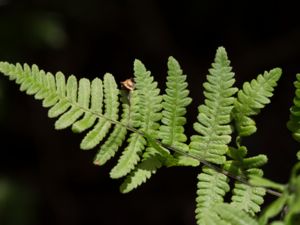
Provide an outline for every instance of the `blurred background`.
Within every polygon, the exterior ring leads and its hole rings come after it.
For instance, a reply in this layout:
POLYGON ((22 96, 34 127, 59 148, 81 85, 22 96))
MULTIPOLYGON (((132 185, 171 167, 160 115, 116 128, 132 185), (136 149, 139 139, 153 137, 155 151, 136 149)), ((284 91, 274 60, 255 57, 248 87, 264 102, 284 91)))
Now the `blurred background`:
MULTIPOLYGON (((163 89, 167 69, 166 64, 168 57, 172 55, 179 61, 188 78, 193 104, 189 107, 187 133, 192 134, 192 124, 196 120, 197 106, 203 101, 202 86, 218 45, 226 48, 236 76, 236 85, 240 87, 244 81, 250 80, 266 70, 281 66, 283 74, 271 104, 257 117, 258 133, 244 140, 249 149, 249 155, 263 153, 269 155, 269 163, 264 167, 266 176, 279 182, 286 182, 291 168, 296 160, 295 154, 299 147, 292 139, 286 128, 289 112, 294 92, 293 82, 296 73, 300 71, 300 28, 298 9, 294 3, 287 1, 235 1, 194 0, 186 1, 130 0, 88 0, 84 1, 54 0, 0 0, 0 61, 35 63, 41 68, 54 73, 60 70, 66 75, 74 74, 78 77, 102 77, 105 72, 111 72, 119 82, 132 76, 132 65, 135 58, 140 59, 152 73, 163 89)), ((83 135, 73 134, 69 129, 61 131, 54 131, 54 120, 47 118, 47 110, 31 97, 19 92, 17 85, 0 75, 0 225, 126 225, 181 224, 188 225, 195 224, 194 215, 198 168, 178 168, 162 169, 145 184, 131 193, 125 195, 118 193, 121 181, 109 179, 110 168, 116 163, 116 159, 101 168, 92 164, 93 158, 97 150, 81 151, 79 145, 83 135)))

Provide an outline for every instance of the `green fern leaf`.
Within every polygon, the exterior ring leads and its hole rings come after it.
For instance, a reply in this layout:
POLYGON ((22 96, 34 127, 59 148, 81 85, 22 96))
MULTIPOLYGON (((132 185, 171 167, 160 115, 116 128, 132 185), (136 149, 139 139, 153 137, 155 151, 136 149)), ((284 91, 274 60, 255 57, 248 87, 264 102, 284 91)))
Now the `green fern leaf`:
MULTIPOLYGON (((161 119, 161 114, 160 112, 162 108, 161 104, 162 98, 159 94, 160 91, 157 87, 157 82, 154 82, 152 77, 150 71, 147 71, 145 67, 139 60, 135 60, 134 65, 134 73, 135 89, 131 92, 136 94, 131 96, 138 106, 136 110, 132 116, 136 116, 134 120, 138 120, 139 130, 144 133, 149 134, 154 138, 156 138, 159 125, 158 121, 161 119)), ((140 159, 140 155, 145 148, 147 143, 145 139, 137 133, 133 133, 130 138, 130 142, 123 152, 117 164, 110 173, 111 178, 119 178, 126 175, 133 169, 140 159)))
MULTIPOLYGON (((92 81, 91 86, 91 91, 90 93, 91 97, 90 108, 93 112, 98 114, 102 114, 103 93, 103 85, 101 80, 97 78, 96 78, 92 81)), ((93 126, 97 118, 96 115, 90 112, 85 112, 85 113, 84 117, 76 122, 72 125, 72 131, 78 133, 82 132, 89 128, 93 126)))
POLYGON ((162 124, 160 128, 159 136, 163 143, 170 146, 176 146, 176 142, 182 143, 186 142, 187 138, 184 132, 184 126, 186 122, 186 118, 184 116, 186 113, 186 107, 191 103, 192 99, 188 96, 189 92, 187 89, 186 75, 183 75, 182 71, 178 62, 171 56, 168 61, 168 73, 166 85, 166 93, 163 98, 162 124))
MULTIPOLYGON (((116 83, 113 76, 108 73, 104 75, 104 96, 105 110, 104 117, 109 118, 115 122, 118 118, 118 105, 119 107, 118 97, 119 91, 116 83)), ((88 132, 82 141, 80 145, 81 148, 85 150, 91 149, 95 147, 96 145, 100 143, 107 134, 111 126, 111 122, 101 117, 91 131, 88 132)))
POLYGON ((288 199, 288 196, 286 192, 284 192, 282 196, 281 196, 270 204, 263 212, 261 216, 260 216, 258 221, 259 223, 259 225, 266 225, 268 222, 268 220, 278 215, 283 209, 288 199))
POLYGON ((143 151, 147 142, 146 141, 144 137, 139 134, 133 132, 128 140, 129 144, 128 145, 122 153, 122 155, 119 160, 117 165, 112 169, 110 173, 110 177, 115 179, 118 178, 122 177, 129 173, 135 166, 140 159, 140 158, 139 154, 143 151))
POLYGON ((120 191, 123 193, 127 193, 141 185, 141 184, 146 182, 146 180, 150 178, 152 174, 155 174, 157 169, 161 167, 162 166, 161 159, 161 155, 157 153, 155 149, 148 149, 145 151, 149 152, 153 152, 153 154, 145 154, 148 155, 143 157, 143 162, 139 163, 137 167, 126 178, 122 185, 121 184, 120 191))
POLYGON ((292 132, 293 138, 299 142, 300 142, 300 101, 300 74, 297 74, 296 77, 297 80, 294 83, 295 89, 296 87, 295 96, 293 100, 294 105, 290 108, 290 116, 289 120, 287 124, 288 129, 292 132))
MULTIPOLYGON (((184 116, 186 112, 186 108, 191 102, 191 98, 188 97, 189 92, 187 89, 186 77, 183 73, 178 62, 171 56, 168 61, 168 73, 166 85, 166 93, 163 97, 162 107, 163 105, 162 118, 162 125, 160 126, 158 135, 157 135, 163 144, 181 149, 187 151, 189 147, 184 143, 187 139, 184 133, 184 124, 187 122, 184 116)), ((152 157, 144 157, 141 163, 137 167, 125 180, 121 187, 122 192, 126 193, 140 185, 150 178, 152 174, 155 174, 156 170, 162 166, 160 161, 164 158, 165 164, 169 166, 172 165, 199 165, 198 161, 182 155, 177 155, 178 160, 175 160, 169 153, 169 152, 162 148, 150 137, 146 137, 152 148, 147 148, 145 155, 149 155, 152 157), (157 150, 152 155, 153 148, 157 150), (150 162, 154 163, 151 168, 150 162)))
MULTIPOLYGON (((186 81, 186 75, 183 75, 183 73, 178 62, 173 57, 169 57, 168 62, 168 73, 166 85, 166 94, 164 94, 162 104, 163 108, 161 120, 162 124, 159 129, 159 137, 163 144, 181 149, 186 151, 190 148, 184 143, 188 140, 184 132, 184 126, 186 123, 186 118, 184 117, 186 113, 186 107, 193 101, 189 96, 188 98, 189 93, 188 88, 187 90, 188 85, 186 81)), ((178 161, 178 165, 191 165, 195 166, 199 165, 199 162, 189 157, 183 156, 178 154, 175 156, 179 159, 178 161)))
POLYGON ((261 187, 265 187, 274 189, 279 191, 282 192, 284 191, 285 187, 284 185, 277 183, 267 179, 260 176, 254 175, 256 176, 250 175, 249 176, 249 183, 254 186, 261 187))
POLYGON ((235 182, 235 186, 233 190, 233 193, 231 205, 235 207, 243 210, 249 214, 253 216, 258 212, 260 212, 260 206, 264 201, 263 197, 266 193, 265 188, 257 187, 253 187, 243 183, 235 182))
MULTIPOLYGON (((253 176, 253 174, 260 176, 262 176, 262 170, 257 168, 263 165, 267 162, 267 157, 263 154, 248 158, 244 158, 246 154, 247 150, 245 146, 240 146, 238 149, 232 148, 229 150, 231 156, 233 156, 234 160, 229 160, 225 163, 223 168, 233 174, 237 176, 241 175, 244 177, 253 176)), ((236 181, 235 183, 231 200, 232 200, 231 205, 243 210, 249 214, 253 216, 260 211, 260 206, 264 200, 263 198, 266 193, 265 188, 260 187, 256 187, 236 181)))
POLYGON ((268 72, 266 72, 262 75, 258 75, 258 77, 250 82, 245 82, 243 85, 243 89, 238 92, 238 97, 234 104, 234 108, 232 114, 235 121, 235 125, 239 136, 248 136, 256 132, 256 128, 255 121, 249 116, 257 115, 260 111, 266 104, 270 103, 270 99, 273 95, 274 87, 276 87, 282 72, 280 68, 276 68, 268 72))
POLYGON ((231 97, 237 92, 237 88, 232 87, 235 81, 233 78, 234 74, 231 70, 230 64, 225 49, 221 47, 217 51, 215 61, 212 65, 213 68, 209 70, 209 75, 207 75, 207 82, 203 85, 205 89, 204 94, 206 98, 204 105, 200 105, 199 108, 198 122, 194 124, 194 128, 200 135, 191 136, 190 150, 201 158, 213 163, 222 164, 225 162, 225 158, 224 154, 227 152, 228 148, 227 144, 230 143, 232 130, 230 126, 231 119, 230 115, 233 107, 234 97, 231 97))
POLYGON ((139 60, 135 60, 134 65, 134 78, 136 91, 138 92, 139 98, 139 103, 138 101, 140 116, 140 130, 146 133, 151 134, 157 134, 158 127, 160 126, 158 122, 161 118, 161 112, 162 107, 161 102, 163 97, 159 95, 160 91, 157 87, 157 82, 153 81, 153 77, 149 71, 147 71, 145 67, 139 60))
POLYGON ((67 96, 74 101, 73 103, 74 103, 70 110, 66 112, 56 121, 55 126, 56 129, 64 129, 70 126, 76 121, 84 114, 84 110, 81 108, 87 109, 89 105, 90 93, 90 81, 84 78, 79 80, 78 96, 78 100, 77 97, 77 93, 73 91, 78 89, 77 88, 77 83, 76 78, 72 79, 73 77, 68 78, 67 89, 67 96), (68 96, 69 92, 71 96, 68 96))
MULTIPOLYGON (((43 107, 51 107, 48 112, 49 117, 59 117, 55 124, 55 129, 63 129, 72 125, 72 130, 76 132, 81 132, 93 126, 92 130, 86 135, 81 144, 82 149, 89 149, 97 145, 107 134, 111 126, 111 122, 118 120, 118 105, 119 107, 118 97, 119 91, 112 74, 104 74, 104 86, 100 79, 96 78, 91 82, 83 77, 78 82, 75 76, 69 76, 66 83, 64 74, 59 72, 54 76, 50 73, 46 73, 35 65, 31 68, 26 64, 22 67, 19 63, 15 66, 1 61, 0 66, 0 71, 9 76, 10 80, 14 80, 21 85, 20 89, 28 94, 35 95, 35 98, 43 101, 43 107), (105 104, 105 112, 103 116, 102 112, 102 105, 103 99, 105 104), (104 97, 103 94, 103 85, 104 87, 104 97), (97 119, 99 121, 94 125, 97 119)), ((113 152, 120 146, 126 135, 126 126, 120 124, 112 130, 111 134, 103 146, 103 148, 110 148, 113 152)), ((123 118, 128 117, 128 110, 123 104, 123 118)), ((102 162, 109 159, 109 157, 105 157, 102 162)), ((108 155, 112 156, 111 151, 108 155)))
POLYGON ((233 225, 258 225, 258 223, 251 217, 249 215, 238 208, 228 204, 224 203, 219 203, 221 204, 216 204, 214 208, 212 210, 217 214, 224 220, 228 222, 233 225))
MULTIPOLYGON (((58 103, 51 107, 48 112, 48 117, 53 118, 58 116, 65 112, 71 105, 69 101, 67 100, 66 95, 66 84, 65 77, 61 72, 57 72, 55 76, 56 79, 57 93, 60 99, 59 99, 58 103)), ((34 66, 32 68, 32 73, 35 74, 39 74, 39 72, 37 71, 35 73, 35 69, 36 70, 34 66)), ((34 85, 37 86, 38 88, 38 85, 34 85)))
POLYGON ((196 202, 197 202, 196 210, 196 214, 197 224, 201 225, 205 223, 206 214, 210 212, 215 205, 224 201, 223 197, 230 189, 228 182, 228 178, 223 174, 219 173, 214 170, 204 166, 202 172, 198 175, 197 194, 196 202))
POLYGON ((100 149, 94 160, 94 164, 99 165, 103 165, 110 159, 114 156, 117 151, 124 141, 127 133, 127 131, 126 127, 122 124, 126 124, 130 123, 130 108, 125 96, 124 92, 121 92, 122 97, 121 100, 123 102, 122 106, 123 110, 123 112, 121 120, 121 124, 116 125, 114 129, 111 133, 107 140, 100 146, 100 149))

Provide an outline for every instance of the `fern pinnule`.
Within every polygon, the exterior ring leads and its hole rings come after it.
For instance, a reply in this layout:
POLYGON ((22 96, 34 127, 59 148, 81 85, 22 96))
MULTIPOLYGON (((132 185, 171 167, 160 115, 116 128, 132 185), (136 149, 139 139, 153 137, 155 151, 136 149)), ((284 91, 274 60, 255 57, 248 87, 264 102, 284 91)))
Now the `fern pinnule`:
POLYGON ((227 57, 227 54, 224 48, 220 47, 217 51, 215 58, 215 62, 212 65, 212 69, 209 70, 209 75, 207 75, 207 82, 204 83, 205 104, 200 105, 198 109, 199 110, 198 121, 194 125, 194 129, 200 135, 192 135, 190 146, 192 152, 196 154, 201 158, 213 163, 219 164, 223 164, 226 159, 224 155, 228 149, 228 145, 231 140, 231 136, 232 130, 230 126, 231 118, 230 116, 233 105, 234 99, 233 95, 237 92, 237 88, 232 87, 235 81, 233 72, 231 72, 230 62, 227 57))
MULTIPOLYGON (((99 165, 104 165, 107 161, 113 157, 126 138, 127 130, 125 126, 120 124, 116 124, 114 128, 107 140, 101 145, 99 150, 94 160, 94 164, 99 165)), ((130 107, 126 99, 126 95, 128 94, 123 92, 125 91, 121 91, 121 96, 122 96, 121 100, 122 104, 122 112, 121 121, 119 121, 123 124, 127 124, 130 123, 130 107)))
POLYGON ((77 89, 77 82, 76 77, 72 76, 68 79, 67 86, 67 98, 70 99, 71 103, 73 103, 69 110, 59 117, 59 118, 55 123, 55 128, 58 129, 64 129, 72 125, 76 121, 85 113, 83 109, 81 108, 87 109, 89 105, 90 93, 90 84, 89 80, 84 78, 80 79, 79 83, 79 87, 77 89), (78 93, 76 93, 76 90, 78 90, 78 93))
MULTIPOLYGON (((118 120, 118 109, 119 103, 118 98, 119 90, 113 76, 111 74, 107 73, 104 76, 104 97, 105 109, 104 116, 114 121, 118 120)), ((104 118, 99 118, 98 122, 95 125, 92 129, 92 130, 88 132, 82 141, 80 145, 81 149, 87 150, 93 148, 100 143, 107 134, 111 126, 111 122, 104 118)))
POLYGON ((219 203, 221 204, 217 204, 212 210, 224 221, 232 225, 258 225, 257 221, 239 208, 226 203, 219 203))
MULTIPOLYGON (((238 181, 235 181, 230 204, 234 206, 243 210, 253 216, 260 211, 260 206, 263 202, 263 197, 266 193, 266 190, 264 188, 252 186, 238 181)), ((262 170, 257 168, 263 166, 267 161, 267 157, 263 154, 251 157, 245 158, 247 150, 245 146, 240 146, 237 149, 233 148, 230 149, 231 154, 229 155, 236 156, 232 153, 237 152, 243 153, 237 157, 234 157, 233 160, 227 160, 223 167, 226 170, 237 176, 242 176, 245 181, 248 176, 253 176, 254 174, 257 176, 262 176, 262 170)))
POLYGON ((156 170, 162 166, 161 159, 162 161, 162 156, 154 149, 148 149, 148 152, 144 154, 142 161, 138 164, 136 168, 129 174, 121 185, 119 190, 123 193, 127 193, 131 191, 147 181, 151 176, 151 175, 156 173, 156 170), (152 155, 151 153, 149 154, 150 151, 152 151, 152 155))
MULTIPOLYGON (((103 84, 101 80, 102 79, 96 78, 91 82, 90 93, 91 98, 90 101, 90 105, 87 106, 95 113, 101 114, 102 113, 103 95, 103 84)), ((96 115, 92 113, 87 111, 86 113, 85 111, 84 117, 77 121, 72 125, 72 131, 76 133, 80 133, 92 127, 97 119, 96 115)))
MULTIPOLYGON (((168 72, 166 86, 166 92, 163 96, 162 109, 162 118, 161 120, 162 124, 159 128, 158 136, 162 143, 166 145, 176 147, 184 150, 188 150, 188 146, 184 143, 187 139, 184 133, 184 124, 187 122, 184 116, 186 113, 186 107, 191 103, 192 99, 188 96, 189 92, 187 89, 186 75, 183 75, 183 73, 178 62, 171 56, 168 60, 168 72)), ((162 164, 161 159, 163 158, 160 152, 152 148, 147 148, 141 163, 137 167, 125 180, 121 187, 121 191, 125 193, 130 191, 146 181, 150 176, 156 172, 156 169, 160 168, 162 164), (150 169, 150 162, 154 165, 150 169)), ((180 155, 177 156, 179 160, 176 160, 170 156, 168 152, 163 150, 165 159, 165 165, 169 166, 172 165, 199 165, 199 162, 193 159, 180 155)))
MULTIPOLYGON (((64 113, 71 105, 70 100, 67 99, 66 94, 66 84, 65 77, 61 72, 57 72, 55 76, 56 80, 57 90, 57 94, 60 96, 59 101, 48 110, 48 117, 50 118, 54 118, 64 113)), ((36 95, 37 96, 38 92, 36 95)))
POLYGON ((273 95, 274 87, 276 87, 279 79, 282 73, 280 68, 276 68, 266 72, 262 75, 258 75, 258 77, 250 82, 245 82, 243 85, 243 89, 238 92, 238 97, 234 103, 234 107, 232 115, 235 121, 235 126, 237 130, 239 136, 248 136, 256 132, 256 128, 255 121, 249 116, 257 115, 260 111, 266 104, 270 103, 270 99, 273 95))
POLYGON ((231 199, 232 200, 231 205, 232 205, 243 210, 253 216, 261 210, 260 207, 264 201, 263 197, 266 193, 266 192, 265 188, 257 187, 253 187, 243 183, 237 182, 235 182, 235 185, 233 191, 233 195, 231 199))
POLYGON ((166 94, 163 95, 163 100, 162 104, 163 108, 162 115, 162 124, 159 130, 159 137, 164 144, 171 146, 176 146, 176 142, 182 143, 186 142, 187 138, 184 132, 184 126, 186 122, 186 118, 184 116, 186 113, 186 107, 193 101, 189 96, 188 98, 189 92, 187 89, 186 75, 183 75, 183 73, 178 62, 171 56, 168 61, 168 73, 166 85, 166 94))
MULTIPOLYGON (((192 102, 192 98, 188 97, 189 94, 188 85, 186 81, 186 75, 184 75, 179 64, 175 58, 169 57, 167 65, 168 65, 168 71, 165 94, 163 96, 163 100, 162 104, 163 108, 162 113, 162 118, 161 120, 162 124, 159 129, 159 138, 163 144, 181 149, 187 151, 188 151, 188 147, 185 143, 187 139, 186 135, 184 133, 184 125, 186 124, 186 120, 185 116, 186 112, 186 107, 192 102)), ((199 165, 199 162, 191 158, 182 155, 176 154, 178 161, 177 165, 199 165)))
POLYGON ((212 169, 205 166, 203 166, 202 171, 198 176, 197 192, 196 203, 197 203, 196 208, 196 216, 197 224, 201 225, 204 224, 211 224, 209 223, 205 223, 206 220, 209 220, 210 217, 216 217, 216 214, 212 210, 215 205, 224 201, 223 197, 224 197, 226 193, 230 190, 228 183, 228 178, 223 174, 219 173, 212 169))
MULTIPOLYGON (((157 87, 157 82, 154 82, 150 72, 146 70, 145 66, 139 60, 135 60, 134 65, 134 77, 135 87, 130 98, 134 98, 133 101, 137 104, 134 109, 135 109, 131 115, 133 121, 139 121, 134 123, 139 126, 137 129, 144 133, 150 134, 154 137, 157 137, 157 132, 159 125, 158 121, 161 119, 161 115, 160 111, 162 107, 161 104, 162 98, 159 94, 160 91, 157 87)), ((111 170, 110 175, 113 178, 119 178, 129 173, 135 166, 139 162, 142 151, 146 148, 147 140, 138 133, 132 133, 128 140, 129 144, 122 153, 121 157, 120 157, 116 166, 111 170)))
POLYGON ((299 142, 300 142, 300 74, 297 74, 296 76, 296 80, 294 83, 294 87, 296 88, 295 92, 295 96, 293 100, 294 105, 290 108, 290 115, 289 120, 287 124, 288 129, 292 132, 293 138, 299 142))

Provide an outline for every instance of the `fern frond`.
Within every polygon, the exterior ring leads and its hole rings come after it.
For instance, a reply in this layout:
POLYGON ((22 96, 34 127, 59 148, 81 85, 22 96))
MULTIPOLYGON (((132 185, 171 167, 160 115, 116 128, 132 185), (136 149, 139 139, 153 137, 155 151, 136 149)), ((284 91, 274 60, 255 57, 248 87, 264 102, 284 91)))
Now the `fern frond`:
POLYGON ((231 205, 238 208, 243 210, 249 214, 253 216, 258 212, 260 212, 260 206, 264 201, 263 197, 266 193, 266 192, 265 188, 257 187, 253 187, 243 183, 235 182, 235 186, 233 190, 233 193, 231 205))
MULTIPOLYGON (((233 174, 237 176, 242 176, 245 178, 249 176, 253 176, 254 174, 257 176, 262 176, 262 170, 257 168, 263 165, 267 162, 267 157, 263 154, 251 157, 244 158, 247 152, 246 146, 240 146, 238 149, 231 147, 229 153, 229 155, 233 157, 233 160, 229 160, 224 164, 223 168, 233 174)), ((232 205, 243 210, 249 214, 253 216, 258 212, 260 212, 260 207, 264 200, 263 198, 266 193, 265 188, 252 186, 238 181, 235 181, 232 195, 231 200, 231 205, 232 205)))
MULTIPOLYGON (((103 85, 101 80, 97 78, 96 78, 92 81, 91 85, 91 89, 90 93, 91 97, 90 108, 93 112, 97 113, 102 114, 103 94, 103 85)), ((97 119, 97 117, 94 113, 86 112, 83 118, 79 120, 72 125, 72 131, 78 133, 82 132, 92 127, 97 119)))
POLYGON ((228 182, 228 178, 223 174, 219 173, 214 170, 204 166, 202 172, 198 175, 197 194, 196 202, 197 202, 196 210, 196 214, 197 224, 201 225, 210 223, 205 223, 206 218, 208 215, 212 216, 211 213, 212 210, 215 205, 224 201, 223 197, 230 189, 228 182))
MULTIPOLYGON (((159 128, 158 136, 162 143, 166 145, 179 148, 186 151, 188 150, 188 146, 184 143, 188 139, 184 133, 184 125, 187 119, 183 116, 186 114, 186 107, 191 103, 192 99, 188 97, 189 92, 187 89, 186 75, 183 75, 183 73, 178 62, 171 56, 168 60, 168 73, 166 85, 166 94, 163 95, 162 109, 162 118, 161 120, 162 124, 159 128)), ((181 155, 177 156, 178 160, 173 159, 165 149, 160 149, 160 151, 155 151, 153 147, 157 150, 154 146, 146 149, 146 154, 151 157, 144 157, 141 163, 137 167, 126 179, 121 188, 121 192, 128 192, 145 182, 151 175, 155 173, 157 169, 161 167, 161 160, 165 157, 164 161, 166 161, 167 166, 174 165, 192 165, 194 166, 199 165, 199 161, 181 155), (150 164, 151 161, 153 165, 150 164)), ((161 148, 159 145, 157 148, 161 148)))
POLYGON ((191 136, 190 150, 201 158, 213 163, 222 164, 225 162, 225 158, 224 154, 227 152, 228 148, 227 144, 230 143, 232 130, 230 126, 231 119, 230 115, 233 107, 234 98, 233 95, 237 92, 237 88, 232 87, 235 81, 233 72, 231 72, 230 62, 227 57, 225 49, 221 47, 217 51, 215 58, 215 61, 212 65, 212 69, 209 70, 209 75, 207 75, 207 82, 204 83, 205 104, 199 106, 198 111, 199 109, 198 122, 194 123, 194 128, 200 135, 191 136))
POLYGON ((254 219, 237 207, 224 203, 219 203, 221 204, 217 204, 212 210, 217 214, 224 220, 231 224, 232 225, 258 225, 258 223, 254 219))
POLYGON ((155 149, 148 149, 148 152, 154 152, 151 154, 147 154, 143 157, 143 161, 137 165, 137 167, 127 176, 125 180, 120 187, 120 191, 123 193, 127 193, 141 185, 141 184, 146 182, 146 180, 150 178, 152 174, 155 174, 157 169, 161 167, 162 166, 161 159, 161 154, 157 153, 155 149))
POLYGON ((81 108, 83 108, 87 109, 89 105, 90 91, 90 84, 88 80, 84 78, 79 80, 79 89, 78 87, 77 80, 74 76, 70 76, 67 82, 67 86, 66 88, 67 94, 67 98, 71 100, 70 104, 71 107, 61 115, 55 123, 55 128, 58 129, 64 129, 70 126, 71 125, 84 114, 84 110, 81 108), (77 99, 77 94, 78 94, 78 98, 77 99), (77 92, 78 89, 78 93, 77 92))
POLYGON ((297 74, 296 77, 297 80, 294 83, 294 87, 296 88, 295 92, 295 96, 293 100, 294 105, 290 108, 290 116, 289 120, 287 124, 288 129, 292 132, 293 138, 299 142, 300 142, 300 74, 297 74))
POLYGON ((124 141, 127 133, 127 129, 124 125, 120 125, 123 124, 128 124, 128 126, 131 121, 130 118, 130 107, 127 101, 126 96, 127 97, 125 92, 121 92, 122 97, 121 100, 123 102, 122 106, 123 112, 121 118, 120 124, 117 124, 111 134, 105 142, 101 145, 97 155, 96 156, 94 160, 94 164, 99 165, 99 166, 104 165, 107 161, 113 157, 120 147, 124 141))
POLYGON ((128 140, 129 143, 122 153, 121 157, 120 157, 116 166, 112 169, 110 173, 110 177, 115 179, 118 178, 122 177, 129 173, 135 166, 140 159, 140 158, 139 154, 145 149, 146 141, 144 137, 139 134, 133 132, 128 140))
POLYGON ((164 144, 171 146, 176 146, 176 143, 182 143, 186 142, 187 138, 184 132, 184 127, 183 127, 186 123, 186 119, 184 116, 186 113, 186 107, 193 101, 189 96, 188 98, 189 92, 187 89, 186 75, 183 75, 183 73, 178 62, 171 56, 168 61, 168 73, 166 85, 166 93, 163 97, 163 101, 162 104, 163 108, 162 115, 162 124, 159 131, 159 137, 164 144))
MULTIPOLYGON (((105 110, 104 117, 109 118, 115 122, 118 118, 118 108, 119 104, 118 97, 119 91, 116 83, 113 76, 108 73, 104 75, 104 96, 105 110)), ((99 118, 98 122, 95 125, 92 130, 88 132, 82 141, 80 145, 81 148, 85 150, 91 149, 93 148, 100 143, 107 134, 111 126, 111 122, 103 118, 99 118)))
MULTIPOLYGON (((169 57, 168 62, 168 73, 166 85, 166 94, 163 95, 163 100, 162 104, 163 108, 161 120, 162 124, 159 129, 159 138, 163 144, 181 149, 187 151, 189 147, 184 143, 188 140, 184 132, 184 125, 186 124, 186 120, 185 116, 186 112, 186 107, 192 102, 192 98, 188 97, 189 94, 188 85, 186 81, 186 75, 184 75, 177 60, 172 57, 169 57)), ((199 165, 199 162, 189 157, 183 156, 177 154, 178 161, 178 165, 191 165, 195 166, 199 165)))
POLYGON ((248 136, 256 132, 256 125, 254 120, 250 117, 258 114, 262 108, 264 108, 266 104, 270 103, 270 99, 273 95, 274 87, 276 87, 282 72, 280 68, 275 68, 268 72, 266 72, 262 75, 258 75, 258 77, 250 82, 245 82, 243 85, 243 89, 238 92, 238 96, 234 104, 234 108, 232 112, 232 116, 235 121, 235 125, 239 136, 248 136))
MULTIPOLYGON (((134 120, 139 121, 134 123, 139 125, 138 130, 144 133, 151 134, 155 138, 156 138, 159 125, 158 121, 161 119, 161 114, 160 112, 162 108, 161 104, 162 98, 159 94, 160 91, 157 87, 157 82, 154 82, 152 77, 150 71, 147 71, 145 67, 139 60, 135 60, 134 65, 134 73, 135 89, 131 92, 136 94, 131 96, 137 105, 134 114, 135 117, 134 120)), ((110 174, 111 178, 119 178, 126 175, 133 169, 140 159, 140 155, 145 148, 147 143, 145 139, 139 134, 133 133, 129 140, 130 142, 123 152, 116 166, 112 170, 110 174)))
MULTIPOLYGON (((107 135, 113 121, 118 121, 119 91, 113 76, 108 73, 104 75, 104 84, 99 78, 95 78, 91 83, 88 79, 83 78, 78 81, 75 76, 68 76, 67 82, 63 73, 59 72, 54 76, 50 73, 46 73, 35 65, 31 68, 25 63, 23 67, 19 64, 15 65, 2 62, 0 64, 0 70, 3 74, 8 75, 10 80, 14 80, 21 85, 20 89, 28 94, 35 95, 35 98, 43 101, 43 107, 51 107, 48 112, 49 118, 59 117, 55 123, 55 129, 63 129, 72 126, 73 132, 82 132, 87 129, 92 128, 82 140, 81 145, 81 149, 90 149, 96 146, 107 135), (104 103, 104 114, 103 111, 103 101, 104 103)), ((126 126, 118 123, 114 128, 101 148, 103 151, 100 156, 104 158, 99 159, 99 154, 96 156, 95 163, 102 164, 112 157, 124 140, 127 132, 126 126)), ((129 119, 129 111, 128 104, 124 103, 123 108, 122 122, 126 123, 129 119)))

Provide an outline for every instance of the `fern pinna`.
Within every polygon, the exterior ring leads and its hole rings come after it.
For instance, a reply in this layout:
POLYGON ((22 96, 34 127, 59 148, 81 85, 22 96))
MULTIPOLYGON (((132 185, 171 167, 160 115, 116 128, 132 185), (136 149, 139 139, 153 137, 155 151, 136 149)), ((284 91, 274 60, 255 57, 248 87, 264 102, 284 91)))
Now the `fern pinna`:
POLYGON ((241 90, 234 86, 235 80, 225 49, 221 46, 217 51, 216 56, 203 87, 205 100, 198 108, 199 114, 194 125, 195 134, 189 139, 184 132, 184 126, 188 120, 185 116, 188 106, 192 100, 189 96, 188 84, 178 62, 171 56, 168 61, 168 72, 165 93, 161 93, 152 75, 139 60, 134 60, 134 88, 126 89, 119 88, 113 76, 108 73, 104 75, 103 80, 96 78, 91 81, 82 77, 79 81, 73 76, 66 77, 60 72, 55 74, 47 73, 39 69, 36 65, 30 66, 13 65, 5 62, 0 62, 0 71, 21 86, 20 90, 41 100, 44 107, 49 107, 48 117, 58 117, 55 123, 55 129, 63 129, 71 126, 72 130, 77 133, 86 132, 80 146, 84 151, 97 147, 98 151, 94 161, 95 165, 104 165, 109 159, 113 158, 121 146, 125 146, 117 163, 112 169, 110 173, 111 178, 125 178, 120 188, 121 192, 126 193, 140 185, 152 176, 161 166, 191 166, 200 167, 198 178, 196 205, 196 219, 198 224, 258 224, 254 218, 259 211, 266 191, 264 187, 251 186, 247 180, 250 175, 262 178, 262 170, 258 168, 266 163, 267 159, 265 155, 246 157, 248 151, 246 147, 242 145, 242 137, 249 136, 256 131, 255 121, 249 117, 256 115, 268 103, 282 71, 277 68, 258 76, 250 82, 246 82, 241 90), (226 174, 235 178, 233 188, 229 185, 229 179, 226 174), (224 196, 231 192, 231 202, 225 202, 224 196), (235 142, 231 140, 233 135, 237 137, 235 142))

